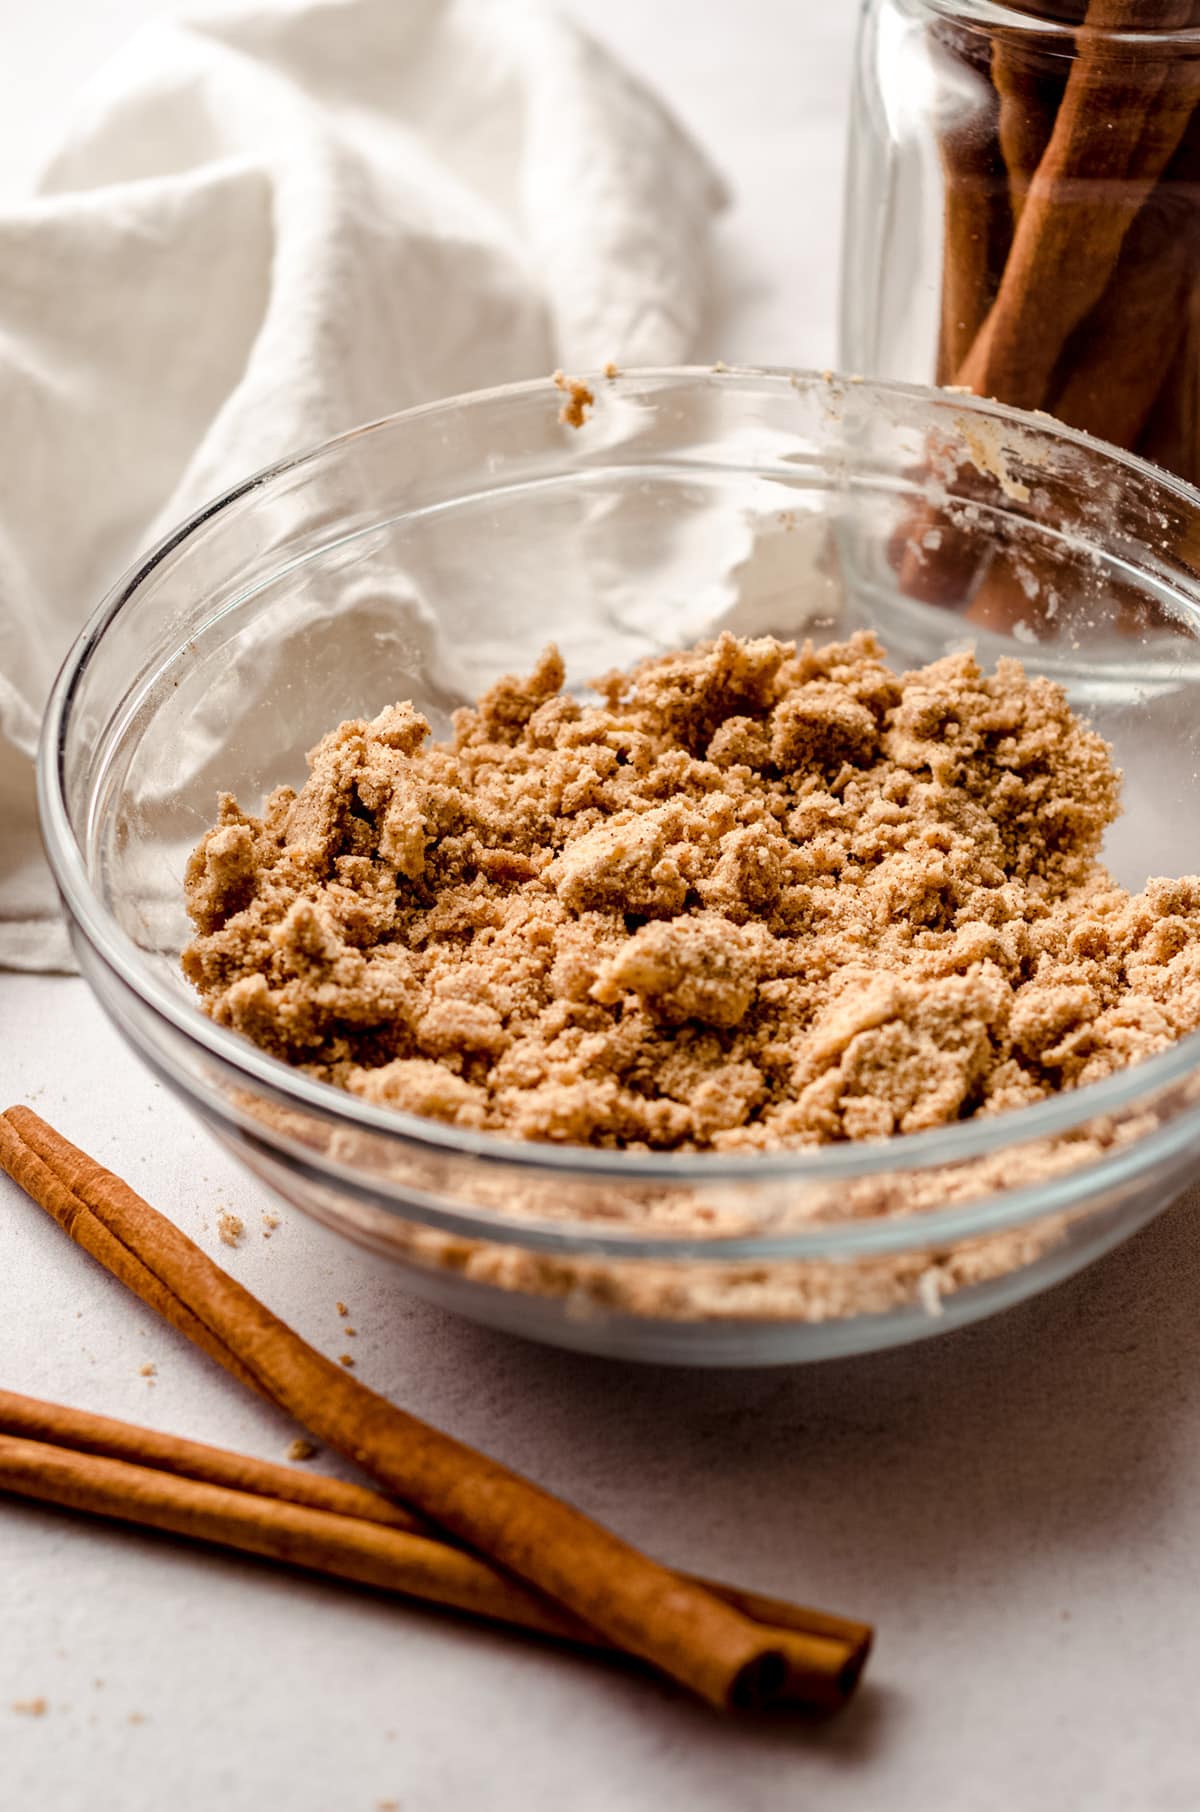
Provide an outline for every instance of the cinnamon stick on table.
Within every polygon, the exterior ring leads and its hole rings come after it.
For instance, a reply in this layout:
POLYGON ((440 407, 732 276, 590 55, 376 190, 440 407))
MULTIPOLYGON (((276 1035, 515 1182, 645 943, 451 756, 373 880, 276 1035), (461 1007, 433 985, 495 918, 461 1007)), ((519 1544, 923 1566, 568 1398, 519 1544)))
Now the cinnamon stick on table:
POLYGON ((777 1702, 787 1685, 788 1661, 768 1631, 707 1589, 664 1568, 576 1510, 501 1465, 390 1404, 310 1347, 126 1184, 72 1145, 27 1108, 13 1108, 0 1118, 0 1165, 76 1239, 184 1332, 291 1413, 319 1439, 351 1459, 393 1494, 539 1591, 625 1652, 640 1657, 719 1707, 777 1702))
MULTIPOLYGON (((120 1240, 103 1220, 90 1212, 85 1203, 12 1130, 0 1124, 0 1166, 34 1199, 47 1210, 68 1235, 162 1318, 225 1367, 243 1384, 259 1393, 263 1389, 254 1375, 242 1362, 132 1250, 120 1240)), ((9 1112, 20 1114, 29 1110, 16 1109, 9 1112)))
MULTIPOLYGON (((364 1488, 6 1392, 0 1392, 0 1490, 156 1529, 433 1603, 586 1648, 610 1650, 602 1636, 476 1556, 448 1543, 391 1500, 364 1488)), ((769 1629, 788 1666, 780 1703, 833 1710, 845 1702, 867 1657, 870 1628, 721 1584, 697 1581, 769 1629)))
POLYGON ((366 1487, 293 1466, 266 1461, 78 1409, 51 1403, 0 1389, 0 1435, 69 1448, 83 1455, 95 1455, 213 1485, 432 1537, 436 1533, 431 1524, 389 1498, 366 1487))

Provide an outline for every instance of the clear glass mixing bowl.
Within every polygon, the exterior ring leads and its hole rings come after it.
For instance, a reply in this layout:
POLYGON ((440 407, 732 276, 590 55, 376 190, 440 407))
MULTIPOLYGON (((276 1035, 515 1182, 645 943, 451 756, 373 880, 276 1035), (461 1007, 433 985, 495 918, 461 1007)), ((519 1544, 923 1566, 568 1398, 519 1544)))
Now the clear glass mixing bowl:
POLYGON ((609 1354, 697 1364, 762 1364, 865 1350, 919 1337, 993 1311, 1061 1278, 1127 1235, 1173 1198, 1200 1157, 1200 1035, 1095 1086, 1012 1114, 897 1139, 774 1156, 644 1155, 512 1142, 376 1107, 298 1074, 204 1017, 180 973, 183 865, 225 788, 251 810, 274 784, 303 779, 303 753, 331 725, 409 696, 444 732, 450 711, 503 671, 526 669, 553 637, 574 681, 725 628, 828 639, 871 624, 901 667, 974 643, 986 664, 1005 651, 1059 680, 1117 751, 1127 800, 1105 856, 1125 884, 1200 870, 1200 497, 1142 462, 1046 421, 952 394, 796 373, 719 369, 597 377, 588 421, 564 425, 553 385, 541 381, 420 408, 356 431, 240 485, 153 550, 101 606, 67 660, 48 709, 39 772, 44 832, 84 976, 137 1052, 280 1195, 406 1268, 412 1288, 476 1318, 534 1337, 609 1354))

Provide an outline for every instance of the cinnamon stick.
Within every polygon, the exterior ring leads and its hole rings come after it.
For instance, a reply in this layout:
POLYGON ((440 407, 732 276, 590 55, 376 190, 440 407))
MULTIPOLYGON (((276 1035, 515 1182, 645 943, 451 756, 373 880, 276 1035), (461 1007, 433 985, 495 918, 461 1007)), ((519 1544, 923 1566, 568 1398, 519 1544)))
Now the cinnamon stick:
POLYGON ((206 1482, 48 1443, 0 1435, 0 1490, 233 1548, 503 1621, 513 1622, 573 1641, 594 1640, 584 1625, 505 1578, 469 1552, 406 1530, 206 1482))
MULTIPOLYGON (((302 1501, 293 1490, 341 1481, 290 1478, 290 1469, 182 1441, 188 1461, 220 1475, 255 1479, 264 1490, 224 1484, 77 1447, 70 1436, 120 1445, 125 1452, 154 1451, 168 1437, 104 1418, 98 1438, 88 1416, 48 1404, 34 1404, 6 1393, 6 1418, 32 1422, 51 1430, 61 1425, 68 1438, 61 1444, 47 1437, 17 1438, 0 1432, 0 1490, 226 1547, 449 1608, 587 1648, 612 1651, 602 1636, 479 1558, 403 1522, 404 1513, 377 1494, 347 1484, 370 1514, 332 1510, 302 1501), (289 1496, 270 1489, 278 1481, 289 1496)), ((770 1597, 709 1585, 769 1631, 788 1668, 779 1703, 835 1710, 853 1690, 870 1647, 868 1627, 823 1616, 770 1597)))
MULTIPOLYGON (((1008 175, 1010 206, 1014 225, 1019 221, 1032 178, 1050 141, 1069 70, 1073 39, 1059 34, 1040 34, 1028 29, 995 28, 991 57, 991 76, 998 95, 998 140, 1008 175)), ((1071 0, 1071 4, 1048 4, 1046 0, 1023 0, 1023 12, 1059 25, 1081 23, 1086 12, 1085 0, 1071 0)))
POLYGON ((998 97, 997 135, 1008 178, 1010 208, 1014 228, 1019 222, 1031 182, 1051 137, 1065 82, 1043 67, 1043 55, 1036 46, 1025 43, 1015 34, 1003 36, 998 33, 992 56, 992 74, 998 97))
POLYGON ((433 1527, 409 1510, 369 1488, 317 1473, 236 1453, 99 1415, 0 1389, 0 1435, 68 1447, 80 1453, 115 1459, 185 1478, 432 1537, 433 1527))
POLYGON ((1193 284, 1186 301, 1182 332, 1174 356, 1166 368, 1138 444, 1138 451, 1191 483, 1200 482, 1200 285, 1193 284))
POLYGON ((1177 149, 1200 93, 1200 73, 1193 59, 1114 44, 1108 34, 1190 24, 1192 7, 1180 0, 1091 0, 1049 142, 1031 182, 996 298, 957 377, 973 390, 1029 409, 1044 406, 1057 362, 1068 337, 1106 291, 1134 218, 1177 149))
POLYGON ((938 355, 937 382, 950 382, 969 352, 997 289, 1010 243, 1012 226, 1007 177, 998 135, 999 101, 989 75, 989 46, 980 34, 939 22, 931 34, 945 121, 938 135, 943 174, 944 219, 943 283, 938 355))
POLYGON ((1200 264, 1200 127, 1194 116, 1179 148, 1161 180, 1144 203, 1127 235, 1115 272, 1101 300, 1068 341, 1061 361, 1066 374, 1051 395, 1050 410, 1061 420, 1123 446, 1133 447, 1149 416, 1186 325, 1189 299, 1200 264))
POLYGON ((773 1703, 786 1688, 788 1662, 768 1632, 709 1591, 668 1571, 584 1515, 513 1472, 389 1403, 310 1347, 135 1192, 25 1108, 11 1108, 0 1124, 0 1164, 78 1241, 104 1262, 111 1256, 122 1279, 165 1314, 169 1296, 187 1313, 168 1317, 184 1333, 199 1327, 201 1345, 224 1365, 231 1356, 250 1380, 330 1447, 346 1455, 387 1489, 563 1607, 624 1651, 645 1660, 718 1707, 773 1703))
POLYGON ((0 1165, 27 1194, 47 1210, 69 1236, 169 1324, 222 1364, 239 1382, 261 1393, 261 1387, 252 1373, 137 1256, 115 1236, 111 1229, 88 1210, 85 1203, 44 1163, 36 1151, 13 1133, 13 1129, 0 1124, 0 1165))
MULTIPOLYGON (((265 1498, 276 1499, 444 1541, 446 1536, 404 1506, 368 1487, 201 1443, 83 1410, 0 1389, 0 1434, 114 1459, 265 1498)), ((873 1634, 870 1625, 691 1574, 685 1575, 760 1623, 838 1640, 864 1658, 873 1634)))

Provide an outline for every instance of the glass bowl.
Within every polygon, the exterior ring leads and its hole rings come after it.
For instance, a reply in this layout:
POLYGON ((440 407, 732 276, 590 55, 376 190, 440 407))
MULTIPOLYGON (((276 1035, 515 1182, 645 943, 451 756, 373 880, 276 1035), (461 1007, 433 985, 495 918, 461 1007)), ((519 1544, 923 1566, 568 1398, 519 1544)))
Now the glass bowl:
POLYGON ((1125 775, 1125 808, 1104 853, 1123 883, 1200 871, 1200 496, 1144 463, 1048 421, 952 394, 799 373, 718 368, 600 376, 583 426, 560 420, 561 396, 547 380, 456 399, 381 420, 245 482, 170 536, 115 588, 69 654, 48 708, 38 776, 45 837, 84 976, 137 1052, 271 1188, 405 1269, 412 1288, 456 1310, 523 1335, 612 1355, 710 1366, 787 1362, 879 1348, 956 1326, 1050 1285, 1127 1236, 1177 1194, 1200 1155, 1200 1035, 1105 1081, 1013 1113, 904 1137, 779 1155, 633 1154, 511 1141, 374 1106, 293 1071, 205 1017, 181 974, 183 865, 226 789, 252 810, 271 786, 303 779, 303 752, 337 722, 410 696, 443 734, 451 711, 504 671, 526 670, 553 637, 575 683, 646 654, 682 647, 718 629, 828 639, 873 625, 899 668, 973 644, 986 665, 1006 651, 1058 680, 1114 748, 1125 775))

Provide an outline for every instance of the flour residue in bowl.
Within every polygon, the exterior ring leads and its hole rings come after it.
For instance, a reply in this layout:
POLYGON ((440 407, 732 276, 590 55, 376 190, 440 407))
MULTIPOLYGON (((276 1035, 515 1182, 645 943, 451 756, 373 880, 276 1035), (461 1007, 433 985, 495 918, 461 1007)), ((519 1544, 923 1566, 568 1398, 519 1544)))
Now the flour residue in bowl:
POLYGON ((431 743, 427 722, 407 703, 337 727, 312 751, 306 786, 274 791, 256 818, 229 796, 189 864, 186 901, 197 932, 183 963, 208 1012, 278 1057, 367 1099, 470 1128, 604 1148, 735 1151, 803 1147, 905 1133, 1026 1104, 1105 1076, 1200 1026, 1200 879, 1154 880, 1136 897, 1115 886, 1098 859, 1104 832, 1119 810, 1119 778, 1108 746, 1073 714, 1060 687, 1004 659, 989 676, 965 653, 898 676, 871 634, 821 648, 730 636, 601 679, 591 703, 564 692, 562 661, 550 648, 528 678, 505 678, 456 716, 453 742, 431 743))

